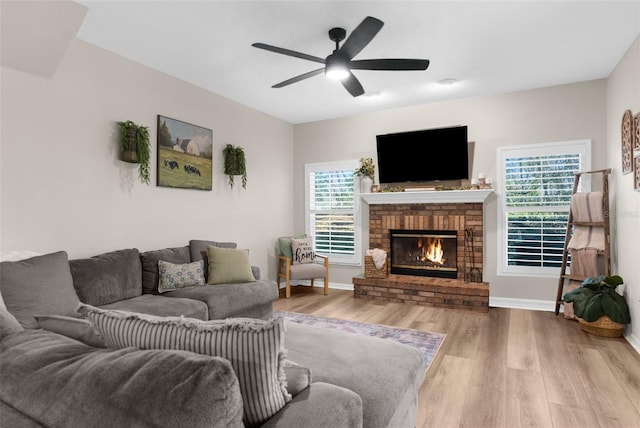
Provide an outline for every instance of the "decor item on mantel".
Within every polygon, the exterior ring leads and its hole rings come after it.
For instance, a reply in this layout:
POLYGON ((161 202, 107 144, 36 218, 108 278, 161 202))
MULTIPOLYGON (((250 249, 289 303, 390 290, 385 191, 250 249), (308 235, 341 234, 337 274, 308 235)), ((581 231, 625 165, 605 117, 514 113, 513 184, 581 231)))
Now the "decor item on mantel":
POLYGON ((371 193, 373 183, 373 179, 375 174, 375 166, 372 158, 360 158, 360 167, 355 170, 354 174, 360 177, 360 193, 371 193))
POLYGON ((603 276, 589 277, 582 282, 582 286, 565 294, 563 298, 566 303, 573 303, 574 312, 583 330, 592 334, 607 337, 621 337, 624 330, 624 325, 631 322, 629 310, 625 297, 616 292, 616 288, 623 283, 622 277, 616 275, 612 276, 603 276))
POLYGON ((233 189, 234 183, 234 178, 236 175, 240 175, 242 180, 242 187, 246 189, 247 180, 246 161, 244 150, 242 147, 227 144, 223 150, 225 170, 224 172, 229 176, 229 184, 233 189))
POLYGON ((139 125, 129 120, 130 121, 118 122, 121 134, 120 145, 121 154, 120 159, 126 162, 139 164, 138 171, 139 177, 142 183, 149 184, 150 180, 150 167, 149 169, 150 153, 149 130, 146 126, 139 125))

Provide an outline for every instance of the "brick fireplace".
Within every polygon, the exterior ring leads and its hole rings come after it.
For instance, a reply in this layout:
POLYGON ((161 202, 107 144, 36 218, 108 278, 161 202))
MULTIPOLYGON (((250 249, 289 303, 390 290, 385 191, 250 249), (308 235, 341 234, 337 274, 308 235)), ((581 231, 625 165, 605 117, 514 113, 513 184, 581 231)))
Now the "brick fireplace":
POLYGON ((482 281, 484 250, 484 201, 491 191, 434 191, 425 192, 365 194, 363 207, 369 211, 369 248, 383 248, 388 254, 388 265, 397 264, 400 268, 384 278, 353 277, 354 297, 361 298, 461 309, 488 311, 489 284, 482 281), (418 251, 410 248, 414 243, 392 246, 392 236, 397 234, 411 236, 421 247, 440 238, 451 247, 451 238, 455 237, 453 250, 449 249, 447 257, 456 258, 439 264, 419 259, 418 251), (391 253, 402 252, 401 260, 391 261, 391 253), (446 271, 447 275, 441 275, 439 271, 446 271))

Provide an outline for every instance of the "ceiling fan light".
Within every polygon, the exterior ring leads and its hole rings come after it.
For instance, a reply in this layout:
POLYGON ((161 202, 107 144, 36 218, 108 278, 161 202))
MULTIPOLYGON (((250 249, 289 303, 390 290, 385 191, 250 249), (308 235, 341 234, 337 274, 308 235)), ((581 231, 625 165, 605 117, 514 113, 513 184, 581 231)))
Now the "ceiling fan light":
POLYGON ((325 71, 325 76, 330 79, 335 80, 342 80, 346 79, 349 75, 349 70, 345 68, 336 67, 329 69, 328 67, 325 71))
POLYGON ((335 80, 344 80, 350 75, 350 71, 348 67, 347 62, 338 56, 333 54, 326 58, 325 67, 325 76, 330 79, 335 80))

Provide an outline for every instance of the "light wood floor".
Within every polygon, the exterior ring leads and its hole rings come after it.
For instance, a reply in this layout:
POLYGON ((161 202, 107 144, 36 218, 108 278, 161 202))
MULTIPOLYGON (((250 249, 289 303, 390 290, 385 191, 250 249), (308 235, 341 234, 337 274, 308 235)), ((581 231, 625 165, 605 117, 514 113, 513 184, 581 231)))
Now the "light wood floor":
POLYGON ((613 427, 640 428, 640 355, 623 339, 601 338, 582 332, 578 323, 557 317, 553 313, 512 309, 491 308, 488 314, 354 299, 350 291, 332 290, 326 297, 319 288, 295 287, 289 300, 282 298, 274 302, 274 309, 448 334, 446 340, 432 363, 420 390, 417 427, 432 428, 459 427, 486 428, 543 427, 608 428, 613 427))

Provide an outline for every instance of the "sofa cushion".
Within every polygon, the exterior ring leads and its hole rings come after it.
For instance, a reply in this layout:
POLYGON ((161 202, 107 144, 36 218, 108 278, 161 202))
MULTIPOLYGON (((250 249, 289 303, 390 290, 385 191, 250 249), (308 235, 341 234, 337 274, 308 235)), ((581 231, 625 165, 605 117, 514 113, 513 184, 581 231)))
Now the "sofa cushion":
POLYGON ((161 260, 158 261, 159 273, 159 280, 158 291, 161 293, 181 288, 197 286, 205 286, 205 281, 204 273, 205 269, 203 260, 184 264, 176 264, 161 260))
POLYGON ((418 349, 389 340, 331 330, 319 327, 287 322, 286 344, 288 352, 288 358, 297 363, 312 368, 314 382, 324 382, 343 387, 355 392, 363 399, 363 427, 376 428, 403 426, 399 421, 406 421, 406 412, 415 412, 415 400, 419 386, 423 381, 425 372, 424 355, 418 349))
POLYGON ((249 260, 249 251, 244 249, 221 248, 213 246, 209 246, 207 251, 209 263, 208 266, 208 279, 207 283, 212 285, 217 284, 227 284, 253 282, 255 281, 249 260))
POLYGON ((176 264, 181 264, 190 263, 191 259, 188 246, 183 247, 169 248, 158 250, 144 252, 140 254, 140 258, 142 265, 142 287, 143 293, 154 294, 159 294, 158 290, 159 280, 159 274, 158 261, 161 260, 176 264))
POLYGON ((143 294, 143 295, 101 306, 100 308, 107 310, 118 310, 160 316, 183 316, 203 320, 209 320, 209 309, 205 303, 198 300, 183 298, 175 298, 169 299, 161 295, 143 294))
POLYGON ((0 290, 7 308, 25 328, 37 328, 37 322, 33 315, 37 314, 48 314, 70 316, 75 316, 75 309, 78 305, 79 300, 73 285, 73 281, 69 267, 67 252, 62 251, 13 262, 0 262, 0 290))
POLYGON ((93 326, 88 320, 80 318, 75 318, 53 315, 35 315, 39 327, 45 330, 63 335, 80 341, 90 346, 101 348, 105 348, 106 346, 103 339, 97 334, 93 326))
POLYGON ((162 295, 173 298, 184 298, 198 300, 205 303, 208 307, 209 314, 208 319, 220 319, 230 317, 246 316, 247 309, 259 306, 266 306, 271 307, 273 300, 278 299, 278 290, 275 282, 268 280, 256 280, 258 281, 247 283, 232 284, 187 288, 169 292, 162 295))
POLYGON ((283 318, 274 318, 268 321, 248 319, 233 319, 202 322, 192 319, 155 317, 119 311, 106 311, 86 305, 80 305, 79 312, 90 320, 103 337, 108 346, 115 348, 137 347, 143 349, 178 349, 229 359, 238 379, 244 404, 244 422, 251 427, 263 423, 285 406, 290 397, 286 390, 284 367, 285 354, 284 345, 284 325, 283 318))
POLYGON ((8 337, 0 343, 0 357, 2 364, 0 375, 0 400, 44 426, 59 427, 219 427, 242 427, 242 402, 237 379, 229 362, 223 359, 181 351, 139 350, 132 348, 118 350, 93 348, 70 338, 42 330, 32 330, 8 337))
POLYGON ((81 302, 93 305, 102 305, 142 295, 142 284, 141 280, 142 274, 139 251, 135 249, 125 249, 106 253, 89 258, 73 260, 69 262, 73 279, 73 283, 81 302))
POLYGON ((0 340, 8 335, 22 332, 24 330, 18 321, 7 309, 1 294, 0 292, 0 340))

